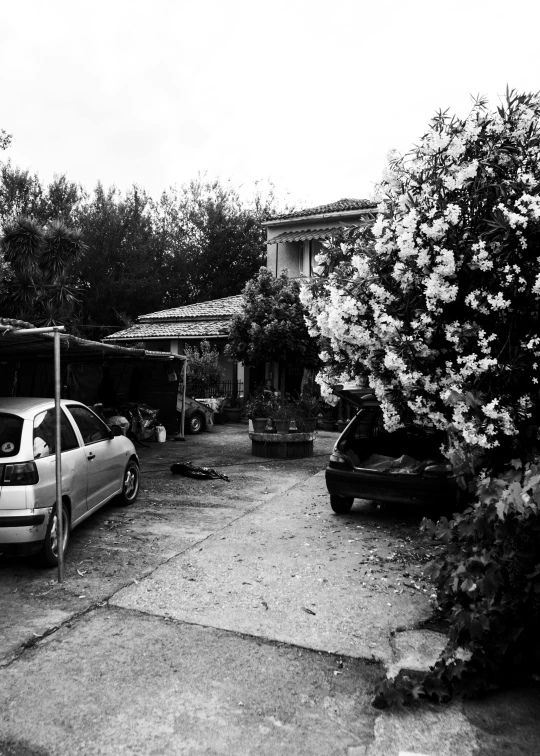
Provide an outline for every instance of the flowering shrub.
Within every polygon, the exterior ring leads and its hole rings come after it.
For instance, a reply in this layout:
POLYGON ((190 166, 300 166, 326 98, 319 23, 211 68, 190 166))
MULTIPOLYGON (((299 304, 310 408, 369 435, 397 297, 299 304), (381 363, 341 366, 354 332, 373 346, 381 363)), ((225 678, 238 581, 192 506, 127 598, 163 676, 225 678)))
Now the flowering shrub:
MULTIPOLYGON (((457 556, 472 543, 469 558, 490 565, 502 554, 514 553, 513 541, 503 534, 538 517, 540 478, 536 466, 539 413, 540 331, 540 96, 507 91, 504 101, 496 110, 489 110, 485 100, 478 100, 465 120, 439 112, 416 148, 404 156, 392 154, 378 192, 378 216, 374 225, 346 232, 341 239, 328 243, 318 259, 317 276, 303 288, 301 298, 309 313, 310 333, 321 337, 323 368, 318 377, 323 394, 329 394, 331 385, 367 376, 381 404, 386 428, 391 431, 411 420, 449 431, 450 443, 445 452, 476 500, 476 506, 450 524, 433 525, 433 536, 458 545, 435 569, 439 606, 450 612, 452 623, 458 618, 451 608, 463 594, 477 613, 482 632, 451 632, 451 650, 459 642, 470 648, 475 663, 489 633, 506 637, 507 625, 493 622, 494 612, 503 611, 509 582, 501 579, 491 594, 483 592, 457 556), (481 596, 492 608, 479 610, 475 600, 481 596)), ((440 667, 450 676, 449 667, 443 659, 440 667)))
POLYGON ((370 383, 382 405, 387 430, 395 429, 410 417, 451 431, 468 449, 468 459, 483 459, 486 451, 500 446, 518 450, 520 431, 535 417, 540 369, 540 192, 539 96, 508 94, 505 104, 493 113, 479 100, 464 121, 440 112, 417 147, 406 156, 392 156, 379 192, 379 213, 375 225, 351 232, 338 246, 327 245, 315 271, 321 276, 303 289, 302 300, 310 313, 311 333, 323 336, 326 345, 320 357, 325 364, 319 378, 324 394, 333 383, 352 380, 368 371, 370 383))

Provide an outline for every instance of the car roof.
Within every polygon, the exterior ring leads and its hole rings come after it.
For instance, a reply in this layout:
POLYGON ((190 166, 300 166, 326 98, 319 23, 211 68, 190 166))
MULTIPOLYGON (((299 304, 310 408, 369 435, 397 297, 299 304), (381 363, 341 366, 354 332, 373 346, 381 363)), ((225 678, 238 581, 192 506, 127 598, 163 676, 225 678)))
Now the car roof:
MULTIPOLYGON (((4 412, 17 414, 25 418, 34 416, 41 409, 45 410, 54 406, 54 399, 50 398, 36 397, 0 397, 0 413, 4 412)), ((61 399, 61 406, 69 404, 82 404, 73 400, 67 400, 61 399)))
POLYGON ((339 384, 332 387, 332 392, 341 398, 346 400, 356 407, 369 408, 381 407, 375 395, 373 390, 365 385, 359 386, 353 382, 349 383, 339 384))

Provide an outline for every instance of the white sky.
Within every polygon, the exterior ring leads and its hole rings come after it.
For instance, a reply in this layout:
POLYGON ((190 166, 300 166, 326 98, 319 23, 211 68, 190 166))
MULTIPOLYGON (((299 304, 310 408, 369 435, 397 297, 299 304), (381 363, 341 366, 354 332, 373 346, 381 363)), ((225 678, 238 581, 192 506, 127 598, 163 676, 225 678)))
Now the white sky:
POLYGON ((540 90, 540 4, 535 0, 445 0, 216 0, 19 0, 5 4, 0 14, 0 126, 13 135, 12 147, 3 155, 47 181, 60 172, 91 190, 98 180, 125 189, 135 182, 155 196, 170 185, 184 183, 201 171, 249 189, 256 179, 271 179, 281 197, 314 205, 349 197, 368 197, 381 175, 389 148, 407 149, 421 136, 434 112, 441 107, 464 116, 470 108, 470 94, 487 94, 493 106, 508 85, 521 91, 540 90))

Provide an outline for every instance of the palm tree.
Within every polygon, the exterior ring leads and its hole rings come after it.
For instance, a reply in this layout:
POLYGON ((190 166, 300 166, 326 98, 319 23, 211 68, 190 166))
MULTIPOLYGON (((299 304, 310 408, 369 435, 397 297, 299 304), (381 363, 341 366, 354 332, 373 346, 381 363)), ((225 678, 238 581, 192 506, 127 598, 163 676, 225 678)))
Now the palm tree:
POLYGON ((32 218, 20 217, 4 228, 4 233, 0 240, 0 248, 10 269, 5 281, 0 303, 4 315, 28 321, 41 326, 63 324, 77 329, 76 307, 79 302, 73 282, 74 276, 73 267, 81 258, 86 248, 82 240, 80 231, 68 228, 62 221, 54 221, 45 228, 41 228, 32 218))

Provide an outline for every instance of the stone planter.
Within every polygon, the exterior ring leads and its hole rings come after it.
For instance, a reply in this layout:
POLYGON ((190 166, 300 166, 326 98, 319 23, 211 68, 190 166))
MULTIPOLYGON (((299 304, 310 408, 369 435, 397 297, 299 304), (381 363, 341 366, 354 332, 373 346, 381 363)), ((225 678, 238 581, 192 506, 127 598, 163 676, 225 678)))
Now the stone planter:
POLYGON ((276 434, 268 433, 250 433, 249 435, 252 442, 252 455, 257 457, 288 459, 299 459, 313 456, 313 447, 314 433, 280 433, 276 434))

